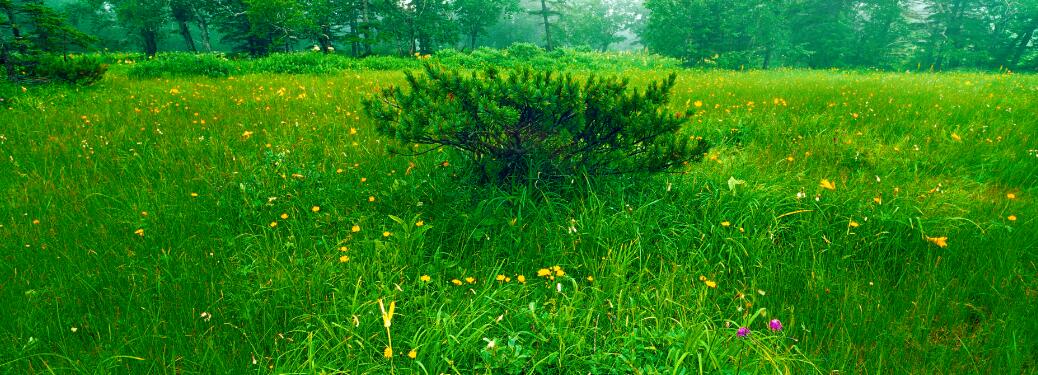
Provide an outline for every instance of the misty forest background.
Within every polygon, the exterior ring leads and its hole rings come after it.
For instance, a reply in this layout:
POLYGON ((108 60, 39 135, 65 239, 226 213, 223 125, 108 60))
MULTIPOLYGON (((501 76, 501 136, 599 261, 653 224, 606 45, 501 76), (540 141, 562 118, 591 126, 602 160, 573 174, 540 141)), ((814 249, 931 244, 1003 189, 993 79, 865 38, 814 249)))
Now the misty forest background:
POLYGON ((468 51, 483 47, 502 48, 517 43, 534 43, 549 50, 561 47, 592 50, 644 50, 681 59, 686 65, 735 69, 787 67, 816 68, 873 68, 887 70, 997 70, 1030 71, 1038 70, 1038 1, 1030 0, 646 0, 315 0, 45 0, 0 0, 0 37, 10 41, 18 10, 46 7, 66 16, 72 26, 88 35, 91 41, 62 44, 66 51, 136 51, 151 55, 165 51, 223 52, 244 56, 260 56, 281 52, 312 50, 357 56, 431 54, 444 49, 468 51))

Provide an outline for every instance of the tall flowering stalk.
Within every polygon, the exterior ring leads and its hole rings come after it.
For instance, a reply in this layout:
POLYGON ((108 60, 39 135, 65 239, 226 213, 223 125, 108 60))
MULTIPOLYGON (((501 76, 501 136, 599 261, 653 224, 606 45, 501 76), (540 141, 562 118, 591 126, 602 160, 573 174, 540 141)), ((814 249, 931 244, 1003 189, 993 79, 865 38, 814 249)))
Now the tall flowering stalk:
POLYGON ((388 345, 385 349, 383 354, 387 359, 391 359, 393 356, 392 342, 390 329, 395 309, 395 301, 390 302, 388 312, 382 299, 379 299, 378 301, 384 325, 387 335, 388 345))

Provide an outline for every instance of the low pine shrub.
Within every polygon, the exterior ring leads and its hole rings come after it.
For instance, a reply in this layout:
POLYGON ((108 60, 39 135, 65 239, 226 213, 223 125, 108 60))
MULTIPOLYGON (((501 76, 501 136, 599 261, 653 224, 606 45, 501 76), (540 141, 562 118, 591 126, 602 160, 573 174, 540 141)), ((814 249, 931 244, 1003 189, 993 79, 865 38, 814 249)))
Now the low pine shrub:
POLYGON ((666 109, 676 74, 661 82, 652 82, 643 90, 629 88, 628 80, 594 76, 579 81, 570 75, 524 68, 502 72, 491 68, 483 72, 464 73, 435 64, 425 64, 423 77, 406 71, 407 89, 390 87, 364 101, 365 112, 374 119, 378 131, 404 145, 428 145, 434 148, 448 147, 460 150, 467 155, 480 181, 500 183, 578 175, 597 175, 664 171, 701 158, 709 146, 705 143, 682 132, 685 114, 671 113, 666 109))
POLYGON ((87 85, 97 82, 103 78, 108 69, 108 64, 103 63, 97 56, 87 55, 64 56, 58 55, 41 55, 32 67, 33 76, 54 82, 58 82, 70 84, 87 85))

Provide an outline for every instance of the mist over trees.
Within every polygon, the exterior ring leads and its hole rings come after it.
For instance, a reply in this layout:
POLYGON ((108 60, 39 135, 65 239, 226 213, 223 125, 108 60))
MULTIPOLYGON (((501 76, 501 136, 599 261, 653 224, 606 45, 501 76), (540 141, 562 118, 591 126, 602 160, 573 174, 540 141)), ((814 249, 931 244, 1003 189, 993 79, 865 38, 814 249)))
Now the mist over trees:
POLYGON ((781 67, 829 68, 1038 70, 1038 0, 647 0, 643 2, 622 0, 47 0, 0 0, 0 45, 11 51, 24 36, 14 34, 32 30, 31 19, 46 11, 90 38, 89 44, 80 36, 63 44, 65 50, 138 51, 152 56, 161 51, 224 52, 253 56, 312 49, 326 53, 342 53, 355 56, 431 54, 443 49, 472 50, 484 47, 502 48, 517 42, 535 43, 549 50, 562 47, 596 50, 644 50, 680 58, 691 66, 754 69, 781 67))
POLYGON ((794 0, 755 1, 735 0, 647 0, 644 4, 650 15, 641 36, 644 44, 654 51, 681 57, 693 63, 765 68, 778 65, 817 68, 840 67, 872 67, 890 69, 905 67, 923 67, 938 70, 962 68, 999 69, 1036 69, 1034 32, 1038 25, 1038 2, 1025 0, 794 0))

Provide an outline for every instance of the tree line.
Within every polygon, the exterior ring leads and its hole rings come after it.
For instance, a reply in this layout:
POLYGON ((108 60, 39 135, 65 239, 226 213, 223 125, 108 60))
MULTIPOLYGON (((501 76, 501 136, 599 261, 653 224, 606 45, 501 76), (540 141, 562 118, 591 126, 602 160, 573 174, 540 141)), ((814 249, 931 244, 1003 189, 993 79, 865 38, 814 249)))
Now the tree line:
POLYGON ((640 34, 645 45, 655 51, 698 63, 765 68, 782 65, 816 68, 843 67, 872 67, 885 69, 920 68, 939 70, 968 68, 977 69, 1037 69, 1035 32, 1038 28, 1038 1, 1032 0, 776 0, 758 1, 736 0, 646 0, 645 5, 650 15, 645 28, 640 34))
POLYGON ((915 69, 985 69, 1038 70, 1038 0, 649 0, 641 1, 617 0, 0 0, 0 45, 7 50, 58 27, 63 13, 69 26, 59 33, 56 49, 137 50, 151 56, 162 50, 235 52, 255 56, 306 49, 363 56, 378 54, 429 54, 444 48, 471 50, 484 46, 503 47, 516 42, 534 42, 549 50, 560 47, 580 47, 600 50, 644 48, 656 53, 680 58, 690 65, 765 69, 773 67, 915 69))
MULTIPOLYGON (((69 22, 79 30, 96 37, 95 48, 114 50, 139 50, 150 56, 162 50, 179 50, 196 52, 231 51, 256 56, 314 48, 326 52, 339 51, 358 56, 377 54, 429 54, 444 48, 473 49, 481 46, 502 47, 518 42, 544 41, 545 47, 586 45, 603 50, 625 38, 618 35, 628 29, 629 20, 637 18, 638 5, 625 0, 70 0, 53 0, 52 6, 69 15, 69 22)), ((0 0, 9 3, 15 14, 0 20, 0 31, 17 23, 19 9, 43 5, 43 0, 0 0)), ((15 37, 8 31, 8 39, 15 37)))

